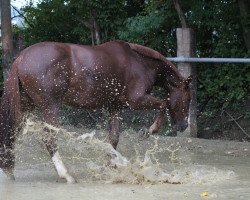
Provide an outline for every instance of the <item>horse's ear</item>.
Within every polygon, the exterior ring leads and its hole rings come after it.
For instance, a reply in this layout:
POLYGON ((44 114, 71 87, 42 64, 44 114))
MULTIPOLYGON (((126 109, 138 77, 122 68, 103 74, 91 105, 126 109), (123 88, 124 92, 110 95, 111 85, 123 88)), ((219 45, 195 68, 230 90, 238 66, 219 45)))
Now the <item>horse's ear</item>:
POLYGON ((192 75, 190 76, 186 79, 187 86, 188 85, 191 83, 191 82, 193 78, 192 79, 192 75))

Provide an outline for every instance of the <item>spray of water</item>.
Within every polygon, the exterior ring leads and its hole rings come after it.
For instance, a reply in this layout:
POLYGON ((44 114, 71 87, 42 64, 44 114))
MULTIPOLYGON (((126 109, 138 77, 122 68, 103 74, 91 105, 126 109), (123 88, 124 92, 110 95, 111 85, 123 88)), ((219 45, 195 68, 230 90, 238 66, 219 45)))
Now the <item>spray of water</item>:
POLYGON ((49 167, 53 166, 42 142, 42 139, 52 132, 56 133, 58 140, 59 150, 63 159, 71 172, 77 177, 78 181, 98 181, 110 183, 121 183, 142 184, 146 183, 157 184, 161 183, 184 184, 188 183, 199 184, 234 178, 235 174, 231 171, 224 171, 211 166, 199 165, 192 163, 192 158, 181 145, 177 143, 166 146, 159 145, 160 137, 153 137, 152 144, 145 148, 137 145, 129 140, 131 133, 123 138, 120 145, 126 145, 130 147, 120 152, 116 151, 107 141, 105 132, 97 131, 88 132, 87 130, 78 130, 74 132, 70 132, 62 128, 57 128, 38 120, 35 116, 30 116, 24 120, 23 132, 19 137, 18 143, 15 149, 17 156, 17 163, 24 168, 30 168, 36 170, 42 165, 49 167))

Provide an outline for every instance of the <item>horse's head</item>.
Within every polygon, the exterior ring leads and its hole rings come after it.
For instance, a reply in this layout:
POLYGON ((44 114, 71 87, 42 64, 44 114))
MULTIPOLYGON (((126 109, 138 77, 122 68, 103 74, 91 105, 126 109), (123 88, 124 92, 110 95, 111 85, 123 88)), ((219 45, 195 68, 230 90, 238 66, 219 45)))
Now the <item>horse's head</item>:
POLYGON ((169 96, 168 100, 169 110, 173 126, 177 129, 175 130, 183 132, 188 126, 188 122, 189 106, 191 98, 191 94, 190 83, 192 79, 193 78, 189 77, 186 80, 182 81, 178 87, 170 86, 169 89, 169 96))

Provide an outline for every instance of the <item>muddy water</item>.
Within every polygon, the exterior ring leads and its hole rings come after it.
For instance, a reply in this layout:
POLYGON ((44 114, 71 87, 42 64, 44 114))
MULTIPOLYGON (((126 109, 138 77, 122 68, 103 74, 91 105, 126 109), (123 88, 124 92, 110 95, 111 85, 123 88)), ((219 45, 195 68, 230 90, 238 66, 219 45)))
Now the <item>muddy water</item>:
MULTIPOLYGON (((250 199, 250 147, 249 143, 180 138, 160 137, 152 137, 144 139, 133 133, 124 131, 121 135, 118 152, 114 151, 106 141, 106 132, 77 129, 70 130, 74 132, 49 127, 58 133, 58 142, 61 155, 71 174, 77 179, 78 183, 71 185, 64 183, 58 179, 52 163, 41 140, 43 133, 44 124, 38 121, 28 121, 24 129, 24 133, 20 136, 15 149, 16 155, 16 168, 15 173, 16 181, 8 181, 0 170, 0 200, 24 200, 29 199, 33 200, 96 199, 122 199, 162 199, 166 200, 179 199, 250 199)), ((73 127, 67 127, 68 130, 73 127)))

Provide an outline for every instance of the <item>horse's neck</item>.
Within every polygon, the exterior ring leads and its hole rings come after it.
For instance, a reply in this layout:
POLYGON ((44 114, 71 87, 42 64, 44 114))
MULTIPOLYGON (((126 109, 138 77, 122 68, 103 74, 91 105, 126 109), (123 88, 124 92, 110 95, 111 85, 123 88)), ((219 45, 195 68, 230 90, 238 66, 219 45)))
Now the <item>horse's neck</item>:
POLYGON ((172 66, 166 66, 166 64, 163 64, 159 69, 158 73, 163 75, 164 79, 162 80, 164 85, 164 86, 169 86, 176 87, 176 88, 180 87, 184 80, 184 79, 181 75, 179 71, 178 71, 176 67, 172 66))
POLYGON ((162 87, 166 87, 170 86, 179 88, 183 82, 184 78, 181 75, 177 68, 172 64, 173 65, 169 65, 166 63, 162 62, 162 61, 150 58, 144 57, 143 59, 145 63, 150 70, 153 70, 149 73, 155 72, 152 74, 156 75, 155 82, 156 80, 156 85, 162 87))

